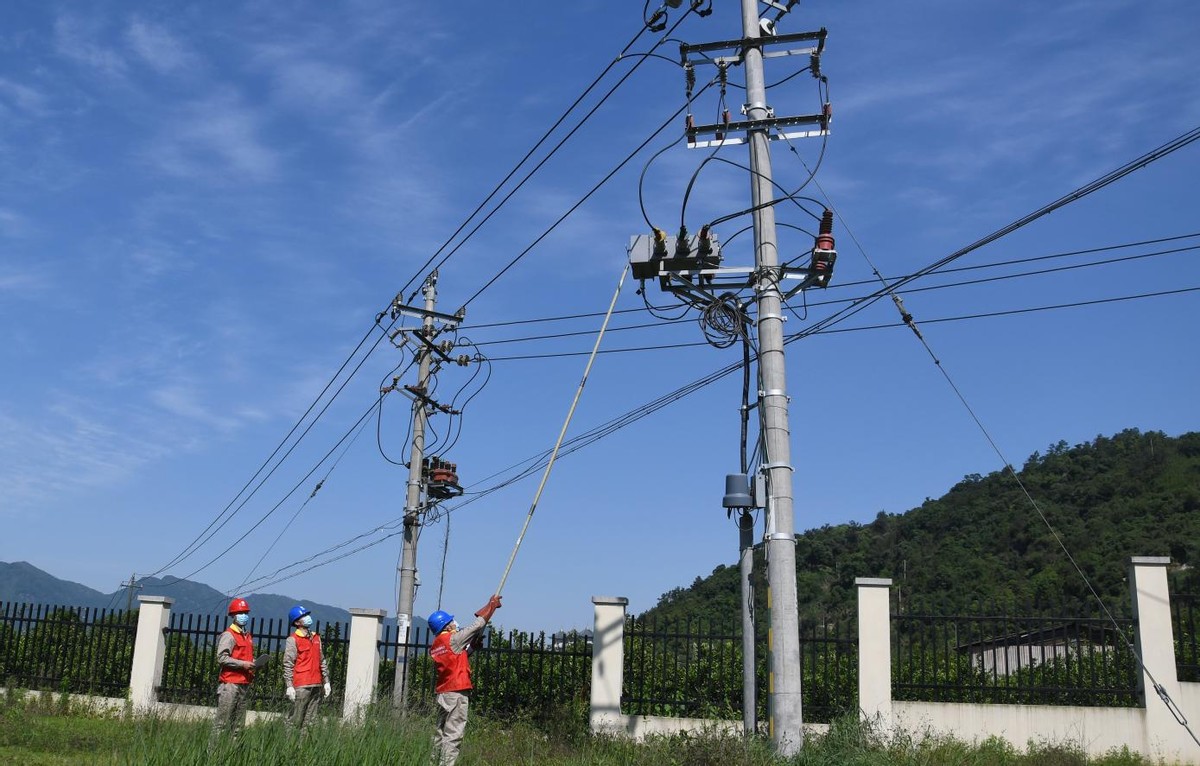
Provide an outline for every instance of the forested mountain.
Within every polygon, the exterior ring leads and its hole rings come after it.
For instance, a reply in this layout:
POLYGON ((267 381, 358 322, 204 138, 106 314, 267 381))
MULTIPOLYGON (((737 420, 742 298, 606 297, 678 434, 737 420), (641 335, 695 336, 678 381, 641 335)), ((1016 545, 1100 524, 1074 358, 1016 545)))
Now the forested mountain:
MULTIPOLYGON (((903 610, 934 608, 944 614, 1000 610, 1016 613, 1065 609, 1077 615, 1096 613, 1095 601, 1062 547, 1066 548, 1113 614, 1128 613, 1127 567, 1130 556, 1171 556, 1172 588, 1200 593, 1200 578, 1193 567, 1200 563, 1200 432, 1175 437, 1132 429, 1072 447, 1061 441, 1044 454, 1034 453, 1017 472, 1020 485, 1007 470, 966 477, 943 496, 900 514, 880 513, 871 523, 826 526, 797 535, 796 560, 801 622, 838 622, 856 614, 855 577, 891 577, 903 610), (1039 514, 1039 508, 1063 543, 1061 547, 1039 514)), ((659 619, 724 616, 739 619, 740 589, 737 565, 718 567, 712 575, 666 593, 644 617, 659 619)), ((755 597, 758 615, 765 615, 765 566, 759 549, 755 557, 755 597)))
MULTIPOLYGON (((58 606, 124 609, 130 595, 123 590, 112 593, 104 593, 75 582, 62 580, 24 561, 10 563, 0 562, 0 601, 58 606)), ((168 576, 163 578, 143 578, 139 580, 138 595, 163 595, 174 599, 173 612, 181 613, 224 615, 229 596, 205 584, 168 576)), ((292 605, 299 603, 310 609, 319 621, 349 621, 349 612, 341 608, 281 595, 253 593, 247 596, 254 617, 283 619, 292 605)))

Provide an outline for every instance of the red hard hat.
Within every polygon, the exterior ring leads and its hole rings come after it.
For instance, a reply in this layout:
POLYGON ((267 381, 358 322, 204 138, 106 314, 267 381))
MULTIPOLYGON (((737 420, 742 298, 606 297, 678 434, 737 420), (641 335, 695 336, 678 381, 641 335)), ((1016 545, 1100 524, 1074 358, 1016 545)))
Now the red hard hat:
POLYGON ((230 603, 228 609, 228 614, 247 613, 251 611, 249 606, 245 599, 241 598, 235 598, 230 603))

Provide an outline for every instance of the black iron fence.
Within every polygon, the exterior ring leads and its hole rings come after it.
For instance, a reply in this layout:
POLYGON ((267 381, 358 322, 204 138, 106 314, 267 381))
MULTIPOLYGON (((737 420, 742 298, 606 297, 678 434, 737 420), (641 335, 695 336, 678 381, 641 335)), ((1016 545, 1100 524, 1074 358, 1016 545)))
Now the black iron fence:
MULTIPOLYGON (((215 705, 219 671, 216 661, 216 645, 221 634, 228 626, 228 618, 223 616, 172 613, 169 626, 165 628, 166 651, 161 682, 157 690, 159 701, 210 706, 215 705)), ((267 665, 257 670, 250 686, 250 709, 283 712, 291 708, 285 697, 282 663, 285 643, 291 628, 285 619, 252 619, 248 627, 254 640, 256 657, 267 653, 271 658, 267 665)), ((333 697, 323 703, 324 712, 340 713, 346 673, 346 659, 348 644, 348 626, 342 622, 318 623, 313 626, 321 636, 323 653, 329 667, 333 697)))
POLYGON ((1200 596, 1184 594, 1171 594, 1170 601, 1172 616, 1177 673, 1179 681, 1200 682, 1200 646, 1197 634, 1197 608, 1200 603, 1200 596))
POLYGON ((1128 618, 1087 618, 1052 616, 1035 617, 936 615, 923 610, 919 613, 893 614, 891 621, 893 636, 893 698, 899 700, 986 703, 1101 706, 1139 706, 1137 662, 1129 648, 1134 643, 1136 622, 1128 618))
POLYGON ((0 682, 8 686, 39 690, 123 697, 128 689, 136 627, 136 613, 95 608, 80 608, 8 602, 0 602, 0 682))
MULTIPOLYGON (((1133 619, 941 615, 926 609, 893 616, 893 698, 900 700, 1106 706, 1139 705, 1137 662, 1129 650, 1137 627, 1133 619)), ((0 602, 0 682, 12 687, 121 697, 127 693, 138 612, 0 602)), ((625 713, 739 719, 742 707, 742 646, 740 627, 697 622, 660 626, 632 620, 627 623, 622 707, 625 713)), ((590 637, 491 631, 471 662, 476 686, 472 706, 489 716, 585 719, 590 692, 591 650, 590 637)), ((827 721, 857 709, 858 639, 854 625, 804 624, 800 638, 805 720, 827 721)), ((216 641, 227 625, 224 617, 175 613, 165 630, 166 654, 158 696, 161 701, 212 706, 217 686, 216 641)), ((403 646, 397 648, 395 626, 386 626, 380 646, 379 699, 390 699, 398 649, 408 657, 410 704, 428 705, 434 697, 435 673, 428 655, 430 637, 426 629, 414 629, 403 646)), ((282 655, 288 629, 283 620, 253 620, 250 626, 258 654, 270 654, 273 660, 259 672, 251 687, 252 709, 284 711, 282 655)), ((1172 595, 1171 604, 1179 679, 1200 682, 1199 596, 1172 595)), ((340 711, 345 682, 349 627, 343 623, 319 624, 335 694, 325 711, 340 711)), ((756 681, 759 720, 766 716, 767 652, 762 640, 757 642, 756 681)))
MULTIPOLYGON (((624 678, 621 708, 625 714, 727 719, 742 718, 744 677, 741 626, 696 620, 658 625, 631 619, 626 625, 624 678)), ((806 721, 827 722, 857 709, 857 637, 851 625, 823 624, 801 624, 800 632, 802 703, 806 721)), ((766 691, 768 662, 765 641, 756 642, 756 688, 766 691)), ((756 698, 756 717, 762 721, 767 716, 765 691, 756 698)))
MULTIPOLYGON (((525 718, 543 722, 586 721, 591 679, 591 640, 583 635, 549 636, 544 633, 500 632, 489 629, 481 647, 473 652, 471 662, 473 686, 471 708, 483 714, 502 720, 525 718)), ((380 648, 379 698, 390 699, 395 687, 396 658, 399 650, 407 659, 407 703, 417 707, 431 705, 435 695, 436 673, 428 653, 432 639, 429 629, 411 628, 407 642, 398 646, 395 626, 385 626, 380 648)))

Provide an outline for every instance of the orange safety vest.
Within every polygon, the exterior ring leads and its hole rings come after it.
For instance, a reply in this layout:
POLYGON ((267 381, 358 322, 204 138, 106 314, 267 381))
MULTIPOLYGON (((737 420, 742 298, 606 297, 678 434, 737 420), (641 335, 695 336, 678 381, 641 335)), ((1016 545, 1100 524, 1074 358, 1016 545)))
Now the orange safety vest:
POLYGON ((296 630, 293 636, 296 646, 297 654, 293 668, 293 687, 298 688, 308 686, 321 685, 324 681, 321 667, 322 653, 320 634, 312 633, 307 636, 302 635, 301 630, 296 630))
POLYGON ((437 683, 435 688, 437 693, 466 691, 472 689, 470 670, 469 657, 466 651, 455 653, 450 646, 451 631, 444 631, 435 638, 429 654, 435 665, 437 673, 437 683))
MULTIPOLYGON (((249 632, 238 629, 231 625, 226 631, 234 637, 235 646, 231 653, 231 658, 250 662, 254 662, 253 647, 253 641, 249 632)), ((232 668, 223 666, 220 672, 219 683, 230 683, 243 685, 251 683, 253 676, 253 669, 232 668)))

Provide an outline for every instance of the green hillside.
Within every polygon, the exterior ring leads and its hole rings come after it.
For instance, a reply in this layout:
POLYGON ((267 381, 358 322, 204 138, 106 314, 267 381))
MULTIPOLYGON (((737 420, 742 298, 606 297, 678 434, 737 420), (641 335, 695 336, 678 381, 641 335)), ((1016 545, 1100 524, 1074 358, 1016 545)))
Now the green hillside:
MULTIPOLYGON (((1069 610, 1074 615, 1097 611, 1086 585, 1016 481, 1006 470, 985 475, 969 475, 939 498, 900 514, 880 513, 871 523, 827 526, 797 535, 796 559, 801 621, 837 622, 856 614, 854 583, 856 577, 892 577, 905 611, 929 607, 945 614, 999 610, 1011 613, 1069 610)), ((1113 614, 1128 613, 1126 570, 1130 556, 1171 556, 1173 588, 1200 592, 1200 578, 1194 568, 1200 561, 1200 432, 1174 437, 1132 429, 1070 448, 1064 441, 1030 457, 1016 474, 1113 614)), ((729 617, 736 620, 740 612, 737 564, 718 567, 712 575, 666 593, 644 617, 658 619, 729 617)), ((757 614, 765 615, 765 565, 758 551, 754 565, 757 614)))

